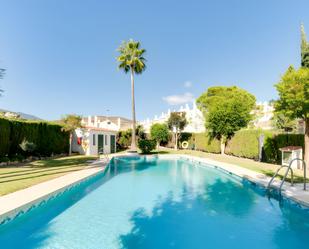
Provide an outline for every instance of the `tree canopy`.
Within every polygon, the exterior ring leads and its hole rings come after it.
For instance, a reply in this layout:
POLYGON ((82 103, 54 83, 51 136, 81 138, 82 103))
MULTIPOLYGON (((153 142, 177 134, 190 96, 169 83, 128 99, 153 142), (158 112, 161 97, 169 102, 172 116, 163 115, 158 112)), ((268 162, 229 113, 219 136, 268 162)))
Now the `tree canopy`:
POLYGON ((276 113, 280 113, 291 119, 303 119, 305 122, 305 159, 308 164, 309 162, 309 68, 302 67, 296 71, 291 65, 286 72, 281 78, 280 82, 277 84, 275 86, 278 92, 279 98, 275 103, 275 107, 276 113))
POLYGON ((119 69, 123 69, 125 73, 129 73, 132 69, 134 73, 139 74, 143 72, 146 68, 146 63, 145 65, 146 60, 143 56, 146 51, 145 49, 141 49, 140 46, 140 42, 135 41, 131 39, 128 41, 124 41, 118 49, 118 51, 120 54, 117 58, 117 59, 119 63, 118 67, 119 69))
POLYGON ((65 115, 62 119, 61 122, 63 125, 63 130, 70 132, 72 132, 76 129, 81 127, 82 125, 81 126, 82 117, 78 115, 72 114, 67 114, 69 115, 65 115))
POLYGON ((225 145, 226 140, 233 136, 236 132, 242 128, 247 127, 248 123, 252 120, 252 116, 250 113, 254 107, 256 99, 253 95, 246 91, 242 89, 235 86, 229 87, 217 86, 219 87, 211 87, 197 99, 197 105, 199 109, 203 112, 206 120, 205 126, 211 138, 216 138, 221 139, 221 143, 225 145))
POLYGON ((186 113, 184 112, 172 112, 167 122, 168 128, 173 131, 174 127, 177 129, 177 132, 183 130, 187 124, 186 113))
POLYGON ((297 120, 295 119, 291 119, 283 114, 284 113, 276 113, 275 111, 273 118, 272 117, 273 126, 280 130, 287 132, 295 131, 297 128, 297 120))
POLYGON ((157 141, 157 145, 158 145, 162 142, 167 142, 169 137, 169 133, 168 126, 166 124, 162 124, 156 123, 158 124, 153 124, 150 129, 151 138, 157 141))
POLYGON ((297 118, 304 119, 309 118, 309 69, 305 68, 301 68, 296 70, 291 65, 286 72, 281 78, 280 82, 275 85, 279 95, 279 99, 275 103, 275 108, 277 113, 282 113, 291 119, 295 119, 297 118))

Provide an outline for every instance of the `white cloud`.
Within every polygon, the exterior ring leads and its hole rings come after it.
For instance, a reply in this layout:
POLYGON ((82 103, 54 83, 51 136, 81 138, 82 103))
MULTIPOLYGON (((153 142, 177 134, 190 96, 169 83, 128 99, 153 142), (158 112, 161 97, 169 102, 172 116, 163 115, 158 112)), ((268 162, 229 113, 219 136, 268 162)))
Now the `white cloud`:
POLYGON ((192 93, 187 92, 187 93, 180 95, 172 95, 164 97, 163 96, 163 100, 169 104, 170 105, 179 105, 194 101, 194 97, 192 93))
POLYGON ((186 81, 184 84, 185 89, 186 88, 188 88, 192 87, 192 82, 190 81, 186 81))

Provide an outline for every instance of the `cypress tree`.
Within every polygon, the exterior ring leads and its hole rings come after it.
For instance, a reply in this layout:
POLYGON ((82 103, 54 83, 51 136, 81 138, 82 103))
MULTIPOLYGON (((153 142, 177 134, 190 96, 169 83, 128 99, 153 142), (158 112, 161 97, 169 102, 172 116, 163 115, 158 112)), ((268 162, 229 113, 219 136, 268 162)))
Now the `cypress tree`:
POLYGON ((304 67, 309 68, 309 43, 307 41, 305 32, 303 23, 302 25, 301 23, 301 66, 304 67))

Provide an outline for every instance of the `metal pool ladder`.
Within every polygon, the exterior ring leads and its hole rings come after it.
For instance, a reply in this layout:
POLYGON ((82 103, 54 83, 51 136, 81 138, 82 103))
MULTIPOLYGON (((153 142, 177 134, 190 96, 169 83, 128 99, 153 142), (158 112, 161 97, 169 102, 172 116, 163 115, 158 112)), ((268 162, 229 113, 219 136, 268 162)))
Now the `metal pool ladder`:
POLYGON ((284 165, 281 166, 276 172, 269 182, 267 186, 267 189, 269 189, 273 181, 278 174, 281 169, 285 167, 287 167, 287 169, 279 187, 279 193, 281 196, 281 191, 284 183, 288 174, 289 171, 291 171, 291 184, 293 187, 293 171, 291 167, 293 162, 297 160, 302 161, 303 165, 304 173, 304 185, 303 190, 306 190, 306 164, 304 160, 299 158, 293 158, 295 159, 291 160, 288 166, 284 165))

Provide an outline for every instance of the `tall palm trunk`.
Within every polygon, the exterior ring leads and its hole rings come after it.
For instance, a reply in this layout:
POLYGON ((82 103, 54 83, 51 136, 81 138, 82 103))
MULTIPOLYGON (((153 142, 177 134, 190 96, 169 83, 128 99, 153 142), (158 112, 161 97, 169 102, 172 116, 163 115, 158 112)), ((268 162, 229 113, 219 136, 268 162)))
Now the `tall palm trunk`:
POLYGON ((69 141, 69 153, 70 157, 72 153, 72 141, 73 135, 71 131, 70 130, 69 141))
POLYGON ((132 118, 133 122, 132 129, 132 136, 131 151, 136 151, 136 123, 135 106, 135 101, 134 84, 134 71, 132 67, 131 68, 131 88, 132 106, 132 118))

